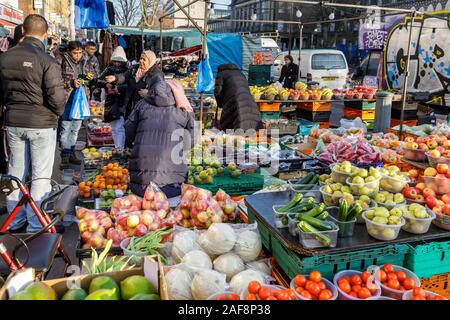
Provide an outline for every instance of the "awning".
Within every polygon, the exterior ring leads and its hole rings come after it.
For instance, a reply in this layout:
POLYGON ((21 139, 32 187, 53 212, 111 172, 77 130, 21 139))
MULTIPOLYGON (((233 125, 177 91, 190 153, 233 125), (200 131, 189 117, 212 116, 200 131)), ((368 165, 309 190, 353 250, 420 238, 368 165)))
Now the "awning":
POLYGON ((15 27, 18 25, 14 23, 3 19, 0 19, 0 25, 11 27, 15 27))

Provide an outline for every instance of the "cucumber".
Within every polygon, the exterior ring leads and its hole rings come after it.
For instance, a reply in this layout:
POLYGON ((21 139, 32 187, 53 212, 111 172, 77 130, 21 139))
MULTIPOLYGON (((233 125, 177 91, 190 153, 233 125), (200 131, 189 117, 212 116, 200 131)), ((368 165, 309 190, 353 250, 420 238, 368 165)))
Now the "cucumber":
POLYGON ((329 231, 333 230, 333 226, 331 223, 312 217, 308 215, 302 215, 298 218, 302 221, 306 222, 312 226, 316 228, 320 231, 329 231))
POLYGON ((363 209, 362 208, 358 203, 354 203, 350 208, 347 215, 346 220, 347 221, 351 221, 358 217, 362 213, 363 209))
POLYGON ((291 200, 291 201, 282 207, 277 210, 279 212, 287 212, 296 206, 303 198, 303 194, 299 193, 291 200))
POLYGON ((314 218, 316 218, 322 220, 326 220, 329 216, 329 215, 328 211, 324 211, 319 215, 314 218))
POLYGON ((348 209, 348 205, 346 200, 342 198, 339 201, 339 207, 338 220, 342 222, 343 222, 347 221, 348 209))
POLYGON ((317 240, 325 246, 327 246, 327 247, 331 245, 331 239, 327 236, 321 233, 320 232, 320 231, 316 229, 305 221, 301 221, 298 225, 298 226, 300 229, 302 231, 306 233, 315 233, 314 237, 317 240))
POLYGON ((320 204, 316 206, 312 209, 304 213, 304 214, 308 215, 312 217, 315 217, 321 214, 326 209, 326 205, 323 203, 320 204))
POLYGON ((315 205, 314 198, 310 197, 311 198, 307 198, 306 200, 302 202, 292 209, 293 212, 302 212, 310 210, 315 207, 315 205))
POLYGON ((315 174, 314 172, 309 172, 307 175, 299 180, 298 181, 296 184, 309 184, 310 181, 314 178, 315 174))

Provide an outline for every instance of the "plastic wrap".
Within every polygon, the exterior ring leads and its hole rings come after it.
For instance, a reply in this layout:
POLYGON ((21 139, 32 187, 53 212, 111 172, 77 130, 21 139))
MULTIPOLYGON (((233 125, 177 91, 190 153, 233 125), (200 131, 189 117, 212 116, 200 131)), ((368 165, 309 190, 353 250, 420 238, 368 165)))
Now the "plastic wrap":
POLYGON ((211 255, 220 255, 231 251, 236 243, 237 235, 235 231, 229 224, 223 223, 214 223, 209 227, 204 236, 198 238, 199 245, 200 245, 204 251, 211 255))
POLYGON ((180 263, 184 256, 188 253, 195 250, 199 250, 202 248, 197 244, 198 237, 197 233, 191 230, 186 230, 175 234, 174 237, 171 250, 171 255, 176 263, 180 263))
POLYGON ((165 219, 170 212, 171 211, 169 202, 165 194, 161 190, 155 183, 151 182, 149 186, 146 189, 142 203, 142 209, 156 211, 161 219, 165 219))
POLYGON ((118 231, 120 236, 124 238, 134 236, 141 236, 149 232, 157 230, 163 227, 161 218, 157 212, 149 210, 141 210, 137 211, 127 212, 123 213, 121 212, 116 215, 116 219, 115 228, 118 231))
POLYGON ((231 252, 221 255, 214 260, 213 265, 215 270, 222 273, 226 275, 227 282, 233 278, 233 276, 245 270, 245 265, 243 260, 236 254, 231 252))
POLYGON ((112 204, 110 214, 113 219, 115 219, 117 214, 121 213, 125 213, 129 212, 138 211, 142 209, 142 198, 139 197, 135 195, 129 195, 127 196, 115 199, 112 204))
POLYGON ((244 292, 251 281, 257 281, 262 284, 266 284, 270 283, 271 278, 260 272, 252 269, 248 269, 241 272, 235 275, 231 280, 229 284, 231 291, 238 293, 240 296, 244 292))
POLYGON ((238 212, 238 204, 224 191, 220 189, 219 189, 214 198, 217 202, 221 208, 224 214, 223 217, 223 222, 230 222, 235 220, 237 216, 238 212))
POLYGON ((268 259, 254 260, 256 261, 247 262, 245 265, 247 269, 252 269, 263 273, 268 276, 270 276, 272 273, 272 266, 270 262, 270 259, 266 258, 268 259))
MULTIPOLYGON (((106 241, 106 237, 108 232, 112 227, 113 223, 108 213, 104 211, 100 210, 94 210, 76 207, 76 214, 78 221, 78 226, 82 242, 84 243, 83 248, 100 248, 104 247, 106 241)), ((115 245, 118 246, 117 242, 115 245)))
POLYGON ((191 270, 196 271, 200 269, 212 269, 212 263, 211 259, 204 251, 200 250, 194 250, 184 255, 184 256, 181 261, 181 263, 185 265, 191 270))
POLYGON ((366 164, 366 165, 378 162, 380 160, 380 156, 379 152, 375 151, 374 147, 365 140, 366 139, 355 137, 346 137, 339 141, 330 143, 323 151, 319 156, 319 160, 326 163, 333 163, 345 161, 349 161, 353 163, 366 164))
POLYGON ((197 272, 194 277, 191 284, 191 289, 192 295, 195 300, 205 300, 212 295, 216 293, 225 291, 227 287, 226 279, 226 275, 213 270, 202 270, 201 272, 197 272))
POLYGON ((262 244, 261 237, 257 228, 257 223, 249 225, 236 225, 235 229, 237 234, 236 245, 235 243, 234 252, 245 262, 254 261, 259 255, 262 249, 262 244))
POLYGON ((193 277, 190 272, 186 270, 182 267, 172 267, 169 271, 165 273, 165 278, 167 286, 168 294, 170 300, 194 300, 191 292, 191 285, 193 277))

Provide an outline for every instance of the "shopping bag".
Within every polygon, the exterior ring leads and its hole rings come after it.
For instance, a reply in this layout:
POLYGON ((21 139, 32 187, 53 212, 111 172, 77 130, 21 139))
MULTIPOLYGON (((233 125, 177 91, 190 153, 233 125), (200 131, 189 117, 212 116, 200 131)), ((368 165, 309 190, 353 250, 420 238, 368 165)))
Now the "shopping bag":
POLYGON ((82 29, 105 29, 109 28, 109 20, 106 8, 105 0, 75 0, 75 27, 82 29))
POLYGON ((208 56, 207 56, 201 60, 198 66, 197 87, 197 92, 209 92, 213 90, 214 88, 214 78, 211 66, 210 65, 208 56))
POLYGON ((75 90, 73 97, 72 105, 70 111, 69 119, 72 120, 85 120, 89 119, 91 115, 88 100, 83 85, 75 90))

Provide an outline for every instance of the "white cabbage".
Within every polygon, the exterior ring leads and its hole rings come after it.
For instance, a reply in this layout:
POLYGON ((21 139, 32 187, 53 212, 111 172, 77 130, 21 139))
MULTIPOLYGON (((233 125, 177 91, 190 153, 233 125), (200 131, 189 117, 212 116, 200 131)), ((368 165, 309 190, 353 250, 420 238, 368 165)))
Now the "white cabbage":
POLYGON ((218 257, 213 261, 214 270, 218 271, 226 275, 227 281, 230 281, 233 276, 242 271, 246 269, 243 261, 236 253, 229 252, 218 257))
POLYGON ((190 286, 191 286, 192 278, 189 272, 178 268, 175 268, 167 272, 165 276, 168 291, 169 299, 172 300, 191 300, 193 299, 190 286))
POLYGON ((172 250, 171 254, 175 262, 176 263, 180 263, 184 256, 188 253, 192 251, 201 249, 197 242, 198 236, 194 231, 188 230, 175 235, 172 246, 172 250))
POLYGON ((247 230, 238 234, 234 251, 246 262, 255 260, 259 255, 262 249, 262 244, 260 236, 256 231, 247 230))
POLYGON ((192 295, 195 300, 205 300, 212 295, 226 290, 226 282, 225 275, 213 270, 206 270, 199 272, 195 275, 193 280, 191 284, 191 289, 192 295))

